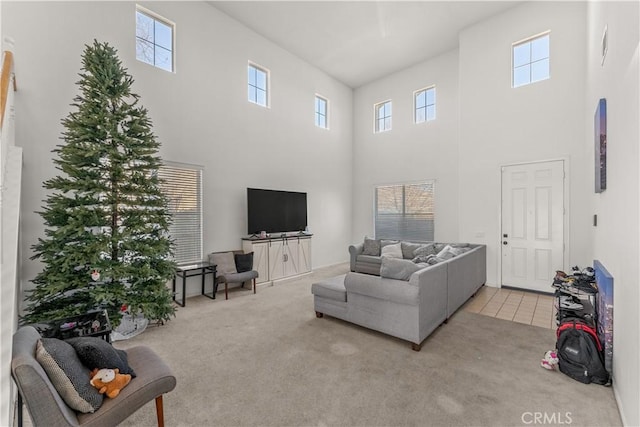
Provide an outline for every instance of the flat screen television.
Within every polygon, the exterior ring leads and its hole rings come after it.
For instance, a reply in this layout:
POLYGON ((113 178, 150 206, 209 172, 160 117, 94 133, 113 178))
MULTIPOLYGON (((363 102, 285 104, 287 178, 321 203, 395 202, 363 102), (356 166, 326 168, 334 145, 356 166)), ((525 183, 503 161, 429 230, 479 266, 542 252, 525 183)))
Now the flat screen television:
POLYGON ((307 193, 301 192, 284 191, 252 188, 247 188, 248 234, 258 234, 262 231, 269 233, 282 233, 300 231, 304 231, 307 225, 307 193))

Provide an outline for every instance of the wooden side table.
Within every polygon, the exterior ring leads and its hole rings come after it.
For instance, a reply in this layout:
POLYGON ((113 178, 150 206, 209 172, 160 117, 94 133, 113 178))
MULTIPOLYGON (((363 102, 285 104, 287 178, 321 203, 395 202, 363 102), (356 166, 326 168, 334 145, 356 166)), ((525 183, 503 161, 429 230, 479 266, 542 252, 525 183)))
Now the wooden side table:
POLYGON ((177 302, 180 306, 185 307, 186 303, 186 280, 188 277, 201 276, 202 280, 201 294, 206 296, 211 299, 215 299, 216 287, 216 265, 205 261, 199 262, 190 264, 177 266, 176 274, 173 279, 172 287, 173 295, 173 300, 177 302), (205 276, 212 273, 213 277, 213 288, 211 297, 205 291, 205 276), (176 300, 176 277, 182 277, 182 302, 176 300))

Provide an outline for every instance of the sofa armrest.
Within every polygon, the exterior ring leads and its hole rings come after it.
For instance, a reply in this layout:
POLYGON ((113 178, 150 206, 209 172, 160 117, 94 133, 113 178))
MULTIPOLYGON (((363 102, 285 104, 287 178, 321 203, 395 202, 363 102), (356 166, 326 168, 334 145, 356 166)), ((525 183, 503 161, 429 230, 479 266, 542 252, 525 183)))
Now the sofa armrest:
POLYGON ((350 245, 349 247, 350 259, 350 271, 354 272, 356 266, 357 256, 363 253, 364 245, 364 243, 360 243, 358 244, 350 245))
POLYGON ((419 306, 419 332, 420 340, 424 340, 430 333, 448 318, 447 313, 448 289, 448 267, 442 263, 439 263, 416 272, 410 277, 409 283, 418 288, 419 306))

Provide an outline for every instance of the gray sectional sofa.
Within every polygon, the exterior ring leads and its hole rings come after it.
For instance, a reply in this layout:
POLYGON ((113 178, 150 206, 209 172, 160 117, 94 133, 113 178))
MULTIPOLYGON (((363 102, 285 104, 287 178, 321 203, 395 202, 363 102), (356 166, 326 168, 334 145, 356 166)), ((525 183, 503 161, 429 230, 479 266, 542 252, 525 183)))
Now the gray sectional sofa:
POLYGON ((364 260, 357 257, 358 252, 362 253, 362 244, 350 247, 352 272, 313 284, 311 289, 314 296, 314 308, 317 316, 322 318, 324 314, 363 326, 411 342, 413 350, 420 351, 423 342, 439 325, 443 323, 474 294, 486 282, 486 245, 456 245, 466 250, 445 259, 431 256, 428 263, 416 263, 406 257, 413 253, 408 250, 417 247, 407 243, 403 248, 403 258, 394 258, 387 255, 381 256, 369 255, 364 260))

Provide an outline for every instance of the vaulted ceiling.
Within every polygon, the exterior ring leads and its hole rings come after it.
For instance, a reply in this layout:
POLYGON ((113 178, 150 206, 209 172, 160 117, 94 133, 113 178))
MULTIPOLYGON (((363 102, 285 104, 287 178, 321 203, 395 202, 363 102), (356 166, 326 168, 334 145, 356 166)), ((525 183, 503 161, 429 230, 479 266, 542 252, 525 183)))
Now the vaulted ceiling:
POLYGON ((459 33, 462 29, 516 5, 520 1, 209 1, 210 4, 263 36, 351 87, 355 88, 396 71, 413 65, 457 47, 459 33))

